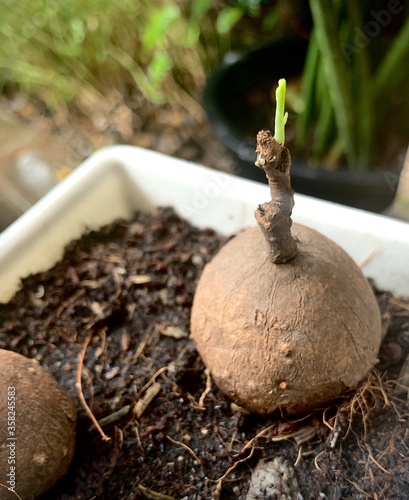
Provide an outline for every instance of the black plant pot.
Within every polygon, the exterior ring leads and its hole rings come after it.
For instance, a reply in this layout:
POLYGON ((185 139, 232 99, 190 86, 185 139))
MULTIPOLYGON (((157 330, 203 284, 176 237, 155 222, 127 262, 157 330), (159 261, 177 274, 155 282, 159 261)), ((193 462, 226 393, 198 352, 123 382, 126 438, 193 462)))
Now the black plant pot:
MULTIPOLYGON (((204 106, 210 122, 218 138, 232 154, 236 161, 236 175, 266 183, 264 171, 254 166, 255 158, 255 136, 260 129, 270 129, 270 119, 265 102, 272 102, 271 90, 280 78, 284 77, 288 79, 301 75, 309 42, 299 37, 274 42, 240 56, 233 61, 224 63, 208 80, 204 94, 204 106)), ((292 186, 296 192, 354 207, 376 212, 382 212, 392 203, 395 197, 399 178, 399 168, 393 171, 375 170, 356 172, 340 169, 332 171, 322 168, 311 168, 301 159, 292 155, 292 186)))

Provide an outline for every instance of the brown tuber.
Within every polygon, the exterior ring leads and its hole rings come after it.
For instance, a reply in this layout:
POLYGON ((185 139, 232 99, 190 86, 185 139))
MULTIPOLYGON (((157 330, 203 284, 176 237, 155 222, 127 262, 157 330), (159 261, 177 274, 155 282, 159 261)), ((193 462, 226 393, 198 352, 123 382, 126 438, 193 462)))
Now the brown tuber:
POLYGON ((53 377, 40 366, 38 362, 13 352, 0 349, 0 404, 0 485, 0 498, 6 500, 19 498, 26 500, 35 498, 51 488, 66 472, 73 456, 75 444, 76 411, 72 402, 53 377))
POLYGON ((204 269, 195 294, 191 320, 191 333, 200 354, 219 388, 238 404, 253 412, 268 414, 279 408, 290 413, 304 413, 323 405, 359 383, 376 363, 381 339, 381 317, 374 294, 358 266, 338 245, 314 230, 298 224, 292 224, 293 193, 290 183, 290 156, 288 150, 274 139, 269 132, 261 131, 257 138, 257 165, 264 169, 268 179, 272 200, 259 206, 255 213, 258 226, 245 230, 229 241, 204 269))

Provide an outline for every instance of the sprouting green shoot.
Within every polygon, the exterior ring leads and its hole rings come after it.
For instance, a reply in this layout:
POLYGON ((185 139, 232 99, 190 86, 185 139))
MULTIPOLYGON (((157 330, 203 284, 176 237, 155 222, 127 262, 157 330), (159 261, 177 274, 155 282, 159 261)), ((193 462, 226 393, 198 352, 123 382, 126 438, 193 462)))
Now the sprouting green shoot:
POLYGON ((286 79, 280 79, 278 82, 278 86, 276 90, 276 101, 275 124, 275 128, 274 139, 283 146, 285 142, 285 126, 288 117, 288 113, 284 111, 285 105, 286 83, 286 79))

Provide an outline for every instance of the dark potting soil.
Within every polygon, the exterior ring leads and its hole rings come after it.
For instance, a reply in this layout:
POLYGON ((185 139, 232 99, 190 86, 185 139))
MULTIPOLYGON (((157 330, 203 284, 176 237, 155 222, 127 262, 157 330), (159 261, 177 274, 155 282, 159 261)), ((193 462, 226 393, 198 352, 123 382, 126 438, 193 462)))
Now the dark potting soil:
MULTIPOLYGON (((135 499, 245 499, 252 471, 260 459, 282 458, 295 472, 303 499, 409 499, 409 441, 407 395, 403 389, 400 394, 394 381, 409 350, 409 301, 395 298, 389 293, 376 291, 387 331, 380 355, 380 365, 361 386, 327 408, 297 420, 290 420, 278 414, 265 418, 244 414, 219 392, 210 379, 188 335, 190 310, 196 284, 202 269, 225 240, 209 230, 200 230, 179 219, 172 210, 162 208, 157 215, 136 215, 133 222, 120 221, 70 244, 62 261, 48 271, 31 276, 23 281, 23 287, 8 304, 0 305, 0 348, 9 349, 36 359, 51 372, 77 404, 79 416, 76 455, 68 474, 44 499, 48 500, 135 499), (91 422, 80 402, 75 382, 78 368, 82 370, 82 390, 89 405, 110 441, 104 441, 91 422), (79 363, 80 352, 86 347, 84 364, 79 363)), ((278 495, 261 498, 293 498, 278 495)))

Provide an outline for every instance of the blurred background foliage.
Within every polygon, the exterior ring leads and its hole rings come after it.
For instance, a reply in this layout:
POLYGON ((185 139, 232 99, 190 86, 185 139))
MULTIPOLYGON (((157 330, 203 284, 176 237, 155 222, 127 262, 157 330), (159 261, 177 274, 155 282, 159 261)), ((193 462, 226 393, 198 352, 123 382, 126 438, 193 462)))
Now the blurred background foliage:
POLYGON ((409 52, 409 0, 309 0, 312 16, 312 26, 307 57, 304 67, 301 89, 302 110, 298 113, 296 126, 297 134, 296 145, 310 145, 309 154, 315 159, 328 165, 346 164, 351 170, 368 170, 371 166, 382 167, 394 161, 398 152, 409 143, 409 101, 407 87, 409 52))
POLYGON ((149 101, 160 104, 177 100, 192 111, 196 108, 196 91, 203 86, 206 76, 221 60, 224 54, 237 46, 248 46, 270 37, 273 29, 279 24, 274 2, 259 0, 236 0, 231 2, 214 0, 173 1, 165 0, 89 0, 85 3, 81 0, 19 0, 0 0, 0 87, 3 92, 17 89, 44 102, 49 109, 65 113, 67 104, 74 103, 81 109, 97 105, 107 89, 116 88, 122 92, 127 86, 136 85, 149 101))
MULTIPOLYGON (((392 20, 382 31, 382 36, 371 36, 359 51, 355 46, 357 29, 364 30, 367 23, 373 21, 370 12, 378 12, 386 7, 389 0, 227 0, 73 0, 0 0, 0 90, 5 94, 20 91, 30 99, 36 99, 45 104, 49 111, 64 118, 72 108, 89 115, 116 92, 116 98, 124 100, 137 89, 151 104, 182 105, 194 118, 202 119, 201 95, 206 79, 215 69, 229 51, 244 50, 287 35, 297 33, 311 39, 301 90, 297 81, 294 113, 299 116, 296 123, 298 144, 313 144, 311 156, 333 164, 344 157, 351 168, 365 169, 379 137, 375 132, 376 127, 383 124, 392 100, 396 101, 392 117, 397 129, 407 131, 408 100, 401 90, 406 83, 409 52, 409 17, 390 16, 392 20), (348 62, 340 45, 344 42, 349 44, 348 62), (400 83, 399 94, 395 87, 400 83)), ((407 12, 409 0, 392 0, 405 6, 407 12)))

